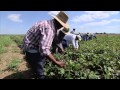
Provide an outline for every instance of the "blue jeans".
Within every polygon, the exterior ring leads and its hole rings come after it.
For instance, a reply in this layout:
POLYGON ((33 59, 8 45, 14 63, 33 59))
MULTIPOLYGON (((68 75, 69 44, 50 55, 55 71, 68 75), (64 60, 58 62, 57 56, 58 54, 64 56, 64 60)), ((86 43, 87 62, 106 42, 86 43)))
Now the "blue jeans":
POLYGON ((41 56, 40 53, 34 53, 26 52, 26 60, 30 66, 36 78, 40 79, 44 79, 44 66, 46 58, 45 56, 41 56))

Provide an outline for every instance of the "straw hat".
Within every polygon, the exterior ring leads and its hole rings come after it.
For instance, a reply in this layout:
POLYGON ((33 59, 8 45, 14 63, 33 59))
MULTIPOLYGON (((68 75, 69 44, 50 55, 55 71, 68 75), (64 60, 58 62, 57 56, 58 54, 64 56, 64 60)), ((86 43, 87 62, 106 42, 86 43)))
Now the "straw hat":
POLYGON ((66 33, 69 31, 69 26, 67 22, 68 20, 68 16, 62 11, 60 11, 56 16, 50 15, 53 17, 65 28, 62 30, 65 34, 66 33))
POLYGON ((57 31, 58 34, 61 30, 64 34, 66 34, 70 33, 68 31, 70 30, 66 31, 64 27, 63 27, 58 30, 57 31))

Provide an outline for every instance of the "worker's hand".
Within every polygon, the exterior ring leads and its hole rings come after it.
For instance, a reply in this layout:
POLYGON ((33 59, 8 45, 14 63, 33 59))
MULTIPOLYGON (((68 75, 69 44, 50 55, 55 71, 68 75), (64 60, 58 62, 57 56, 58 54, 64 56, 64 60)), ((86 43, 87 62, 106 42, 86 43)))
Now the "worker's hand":
POLYGON ((61 49, 62 53, 64 53, 64 49, 62 47, 61 49))
POLYGON ((62 53, 64 53, 64 49, 62 49, 62 53))
POLYGON ((65 63, 59 60, 58 59, 56 63, 60 68, 64 68, 65 67, 65 63))
POLYGON ((66 52, 63 50, 62 49, 61 54, 64 54, 66 52))
POLYGON ((74 50, 78 51, 78 49, 76 47, 74 50))

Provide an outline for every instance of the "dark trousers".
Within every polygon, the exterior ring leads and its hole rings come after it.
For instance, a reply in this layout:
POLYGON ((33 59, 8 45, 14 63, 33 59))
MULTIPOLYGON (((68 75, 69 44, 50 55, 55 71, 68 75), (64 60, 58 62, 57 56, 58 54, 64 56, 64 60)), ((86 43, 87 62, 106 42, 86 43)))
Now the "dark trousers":
POLYGON ((64 49, 68 47, 68 42, 64 39, 63 38, 62 44, 64 49))
POLYGON ((43 56, 42 56, 38 53, 32 53, 26 52, 26 60, 30 66, 32 71, 33 71, 34 74, 36 78, 40 79, 44 79, 44 66, 46 58, 43 56))

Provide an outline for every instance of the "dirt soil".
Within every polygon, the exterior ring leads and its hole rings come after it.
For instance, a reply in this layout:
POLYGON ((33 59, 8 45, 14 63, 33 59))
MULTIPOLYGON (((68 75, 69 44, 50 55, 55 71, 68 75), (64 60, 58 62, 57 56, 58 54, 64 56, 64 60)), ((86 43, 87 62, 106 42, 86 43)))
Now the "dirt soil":
POLYGON ((20 48, 15 44, 13 44, 11 45, 7 47, 6 46, 6 51, 8 52, 1 54, 0 55, 0 79, 22 79, 20 78, 25 79, 29 79, 31 74, 31 71, 30 71, 26 62, 24 58, 24 54, 20 53, 22 52, 20 48), (12 60, 13 60, 16 59, 20 60, 20 64, 19 62, 17 70, 10 70, 9 71, 8 66, 12 60))

